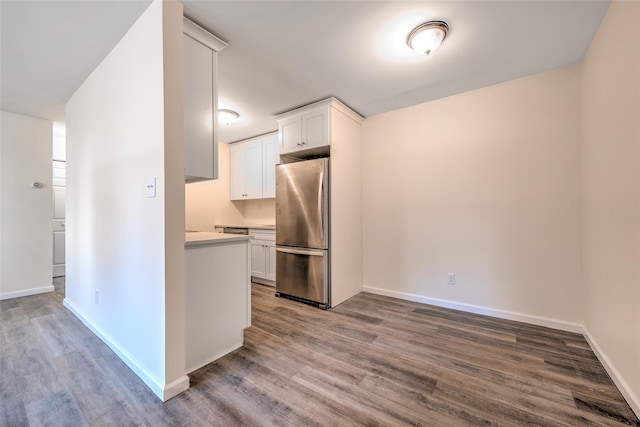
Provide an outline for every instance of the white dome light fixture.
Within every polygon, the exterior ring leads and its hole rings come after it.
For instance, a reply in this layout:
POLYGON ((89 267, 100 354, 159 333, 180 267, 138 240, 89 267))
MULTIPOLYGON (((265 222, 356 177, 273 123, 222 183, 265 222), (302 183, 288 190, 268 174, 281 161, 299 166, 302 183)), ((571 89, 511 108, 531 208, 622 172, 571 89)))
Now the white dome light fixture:
POLYGON ((232 110, 226 109, 219 109, 218 112, 218 120, 221 124, 228 125, 232 124, 233 123, 239 118, 239 114, 236 112, 232 110))
POLYGON ((449 30, 449 27, 447 23, 443 21, 429 21, 418 26, 409 33, 407 40, 407 44, 419 54, 422 55, 429 55, 438 48, 446 36, 449 30))

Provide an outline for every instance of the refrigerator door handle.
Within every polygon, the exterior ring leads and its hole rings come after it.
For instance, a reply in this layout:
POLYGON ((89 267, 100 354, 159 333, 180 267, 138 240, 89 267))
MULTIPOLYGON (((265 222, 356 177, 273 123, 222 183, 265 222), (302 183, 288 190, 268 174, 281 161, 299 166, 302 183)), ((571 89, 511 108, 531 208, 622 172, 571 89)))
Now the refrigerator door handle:
POLYGON ((278 252, 293 254, 303 255, 314 256, 324 256, 324 251, 320 250, 295 249, 291 248, 285 248, 277 247, 276 250, 278 252))
POLYGON ((320 226, 320 237, 323 242, 324 240, 324 223, 323 219, 324 199, 323 193, 324 175, 324 171, 320 172, 318 191, 317 213, 320 226))

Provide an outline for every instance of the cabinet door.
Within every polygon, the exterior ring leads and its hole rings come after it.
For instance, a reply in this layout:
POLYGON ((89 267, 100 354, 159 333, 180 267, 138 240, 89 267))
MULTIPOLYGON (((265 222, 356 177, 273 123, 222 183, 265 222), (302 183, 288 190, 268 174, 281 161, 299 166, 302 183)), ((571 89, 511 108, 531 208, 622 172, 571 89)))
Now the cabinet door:
POLYGON ((300 149, 301 145, 301 120, 300 116, 295 116, 279 122, 279 132, 280 144, 283 152, 286 152, 300 149))
POLYGON ((318 146, 329 145, 329 107, 325 107, 302 114, 301 119, 301 148, 309 148, 318 146))
POLYGON ((230 200, 244 200, 246 197, 245 172, 245 152, 243 144, 235 144, 230 147, 230 200))
POLYGON ((277 135, 273 135, 263 140, 263 183, 262 198, 275 198, 275 167, 279 162, 279 143, 277 135))
POLYGON ((184 65, 183 69, 184 107, 184 135, 185 157, 185 175, 188 179, 201 178, 214 179, 214 150, 215 152, 213 105, 214 51, 186 35, 183 35, 183 49, 184 65))
POLYGON ((255 141, 252 141, 245 144, 245 182, 246 194, 245 199, 257 199, 262 198, 262 184, 263 170, 262 147, 262 140, 255 141))
POLYGON ((269 280, 276 281, 276 252, 275 241, 265 241, 266 251, 265 250, 266 260, 266 265, 265 278, 269 280))
POLYGON ((265 255, 266 249, 264 240, 259 240, 253 239, 251 242, 251 276, 264 279, 266 276, 266 259, 265 255))

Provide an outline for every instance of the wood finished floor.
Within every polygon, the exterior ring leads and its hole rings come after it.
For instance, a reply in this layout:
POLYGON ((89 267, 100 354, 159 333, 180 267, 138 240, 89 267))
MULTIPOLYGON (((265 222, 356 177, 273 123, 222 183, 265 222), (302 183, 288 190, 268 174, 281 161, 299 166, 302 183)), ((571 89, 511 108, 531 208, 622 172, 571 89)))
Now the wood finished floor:
POLYGON ((265 426, 272 425, 295 426, 435 426, 482 425, 607 426, 640 424, 584 340, 580 335, 465 313, 363 293, 332 310, 323 311, 291 301, 275 298, 273 288, 253 284, 253 326, 245 332, 245 346, 192 374, 190 390, 162 404, 130 369, 62 305, 64 281, 56 280, 56 292, 0 302, 0 426, 134 426, 265 426))

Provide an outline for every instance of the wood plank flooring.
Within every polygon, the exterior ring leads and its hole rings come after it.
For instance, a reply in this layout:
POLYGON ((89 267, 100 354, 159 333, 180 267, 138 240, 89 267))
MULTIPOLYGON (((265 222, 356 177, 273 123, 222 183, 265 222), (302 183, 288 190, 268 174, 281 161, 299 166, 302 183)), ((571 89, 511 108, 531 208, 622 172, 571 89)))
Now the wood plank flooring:
POLYGON ((579 335, 363 293, 328 312, 274 296, 274 288, 253 284, 253 326, 245 331, 245 346, 192 374, 190 390, 163 404, 155 397, 139 378, 62 305, 64 281, 56 280, 56 292, 0 302, 0 426, 124 426, 133 425, 160 426, 472 426, 488 425, 593 426, 640 425, 582 336, 579 335))

